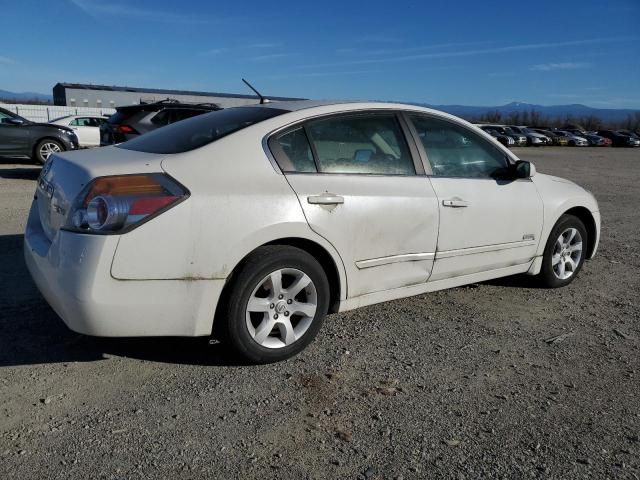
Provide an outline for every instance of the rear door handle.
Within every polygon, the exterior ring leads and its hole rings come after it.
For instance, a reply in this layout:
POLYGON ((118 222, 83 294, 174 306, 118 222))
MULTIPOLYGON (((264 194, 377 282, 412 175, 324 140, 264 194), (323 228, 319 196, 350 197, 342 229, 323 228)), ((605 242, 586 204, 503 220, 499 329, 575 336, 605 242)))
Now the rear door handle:
POLYGON ((449 200, 444 200, 442 201, 442 205, 446 207, 457 208, 461 208, 468 207, 469 203, 463 200, 457 199, 451 199, 449 200))
POLYGON ((331 193, 326 192, 322 194, 309 196, 307 198, 308 204, 331 205, 344 204, 344 197, 331 193))

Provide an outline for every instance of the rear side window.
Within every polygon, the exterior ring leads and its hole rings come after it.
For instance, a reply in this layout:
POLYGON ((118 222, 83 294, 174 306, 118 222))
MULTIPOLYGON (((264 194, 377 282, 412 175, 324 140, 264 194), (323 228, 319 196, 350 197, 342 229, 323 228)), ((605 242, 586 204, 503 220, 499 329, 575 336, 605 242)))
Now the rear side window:
POLYGON ((176 110, 173 118, 171 123, 179 121, 196 116, 202 114, 207 112, 203 110, 191 109, 184 109, 176 110))
POLYGON ((272 137, 269 142, 269 146, 277 160, 280 167, 284 172, 292 172, 311 173, 317 171, 312 152, 303 126, 283 134, 272 137))
POLYGON ((200 115, 150 132, 118 145, 118 148, 151 153, 166 154, 180 153, 196 149, 213 142, 225 136, 266 120, 288 112, 287 110, 265 107, 236 107, 200 115))
POLYGON ((159 126, 168 125, 170 122, 170 112, 167 110, 162 110, 152 117, 150 121, 155 125, 161 125, 159 126))
POLYGON ((364 114, 366 115, 342 116, 309 122, 305 128, 315 151, 318 170, 323 173, 358 174, 415 175, 415 166, 398 120, 394 114, 364 114))

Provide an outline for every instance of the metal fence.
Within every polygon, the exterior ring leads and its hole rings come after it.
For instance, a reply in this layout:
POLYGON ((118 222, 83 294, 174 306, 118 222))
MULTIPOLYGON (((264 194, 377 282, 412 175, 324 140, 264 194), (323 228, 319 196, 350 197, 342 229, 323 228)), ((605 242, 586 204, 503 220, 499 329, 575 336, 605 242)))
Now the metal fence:
POLYGON ((70 115, 110 115, 116 112, 114 108, 99 108, 79 107, 57 106, 37 105, 15 104, 4 104, 0 103, 0 107, 13 112, 31 121, 38 122, 48 122, 57 118, 70 115))

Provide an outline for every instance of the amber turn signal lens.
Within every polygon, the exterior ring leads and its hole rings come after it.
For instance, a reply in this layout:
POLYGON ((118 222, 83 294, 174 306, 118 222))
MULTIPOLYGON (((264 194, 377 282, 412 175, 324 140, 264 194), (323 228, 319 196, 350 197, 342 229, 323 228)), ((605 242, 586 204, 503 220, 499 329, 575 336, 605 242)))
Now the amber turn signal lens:
POLYGON ((113 176, 96 178, 84 200, 85 208, 94 197, 101 195, 109 195, 114 196, 129 195, 152 194, 161 194, 165 192, 164 188, 152 175, 125 175, 121 176, 113 176))

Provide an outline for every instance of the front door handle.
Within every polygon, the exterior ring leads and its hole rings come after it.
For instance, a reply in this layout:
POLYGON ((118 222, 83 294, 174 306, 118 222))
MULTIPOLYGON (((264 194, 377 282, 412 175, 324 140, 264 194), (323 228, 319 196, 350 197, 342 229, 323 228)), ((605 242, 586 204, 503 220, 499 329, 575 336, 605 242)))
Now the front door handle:
POLYGON ((344 203, 344 197, 332 193, 327 192, 317 195, 308 196, 307 200, 309 204, 330 205, 336 205, 344 203))
POLYGON ((451 199, 449 200, 444 200, 442 201, 442 205, 446 207, 457 208, 461 208, 468 207, 469 203, 463 200, 457 199, 451 199))

